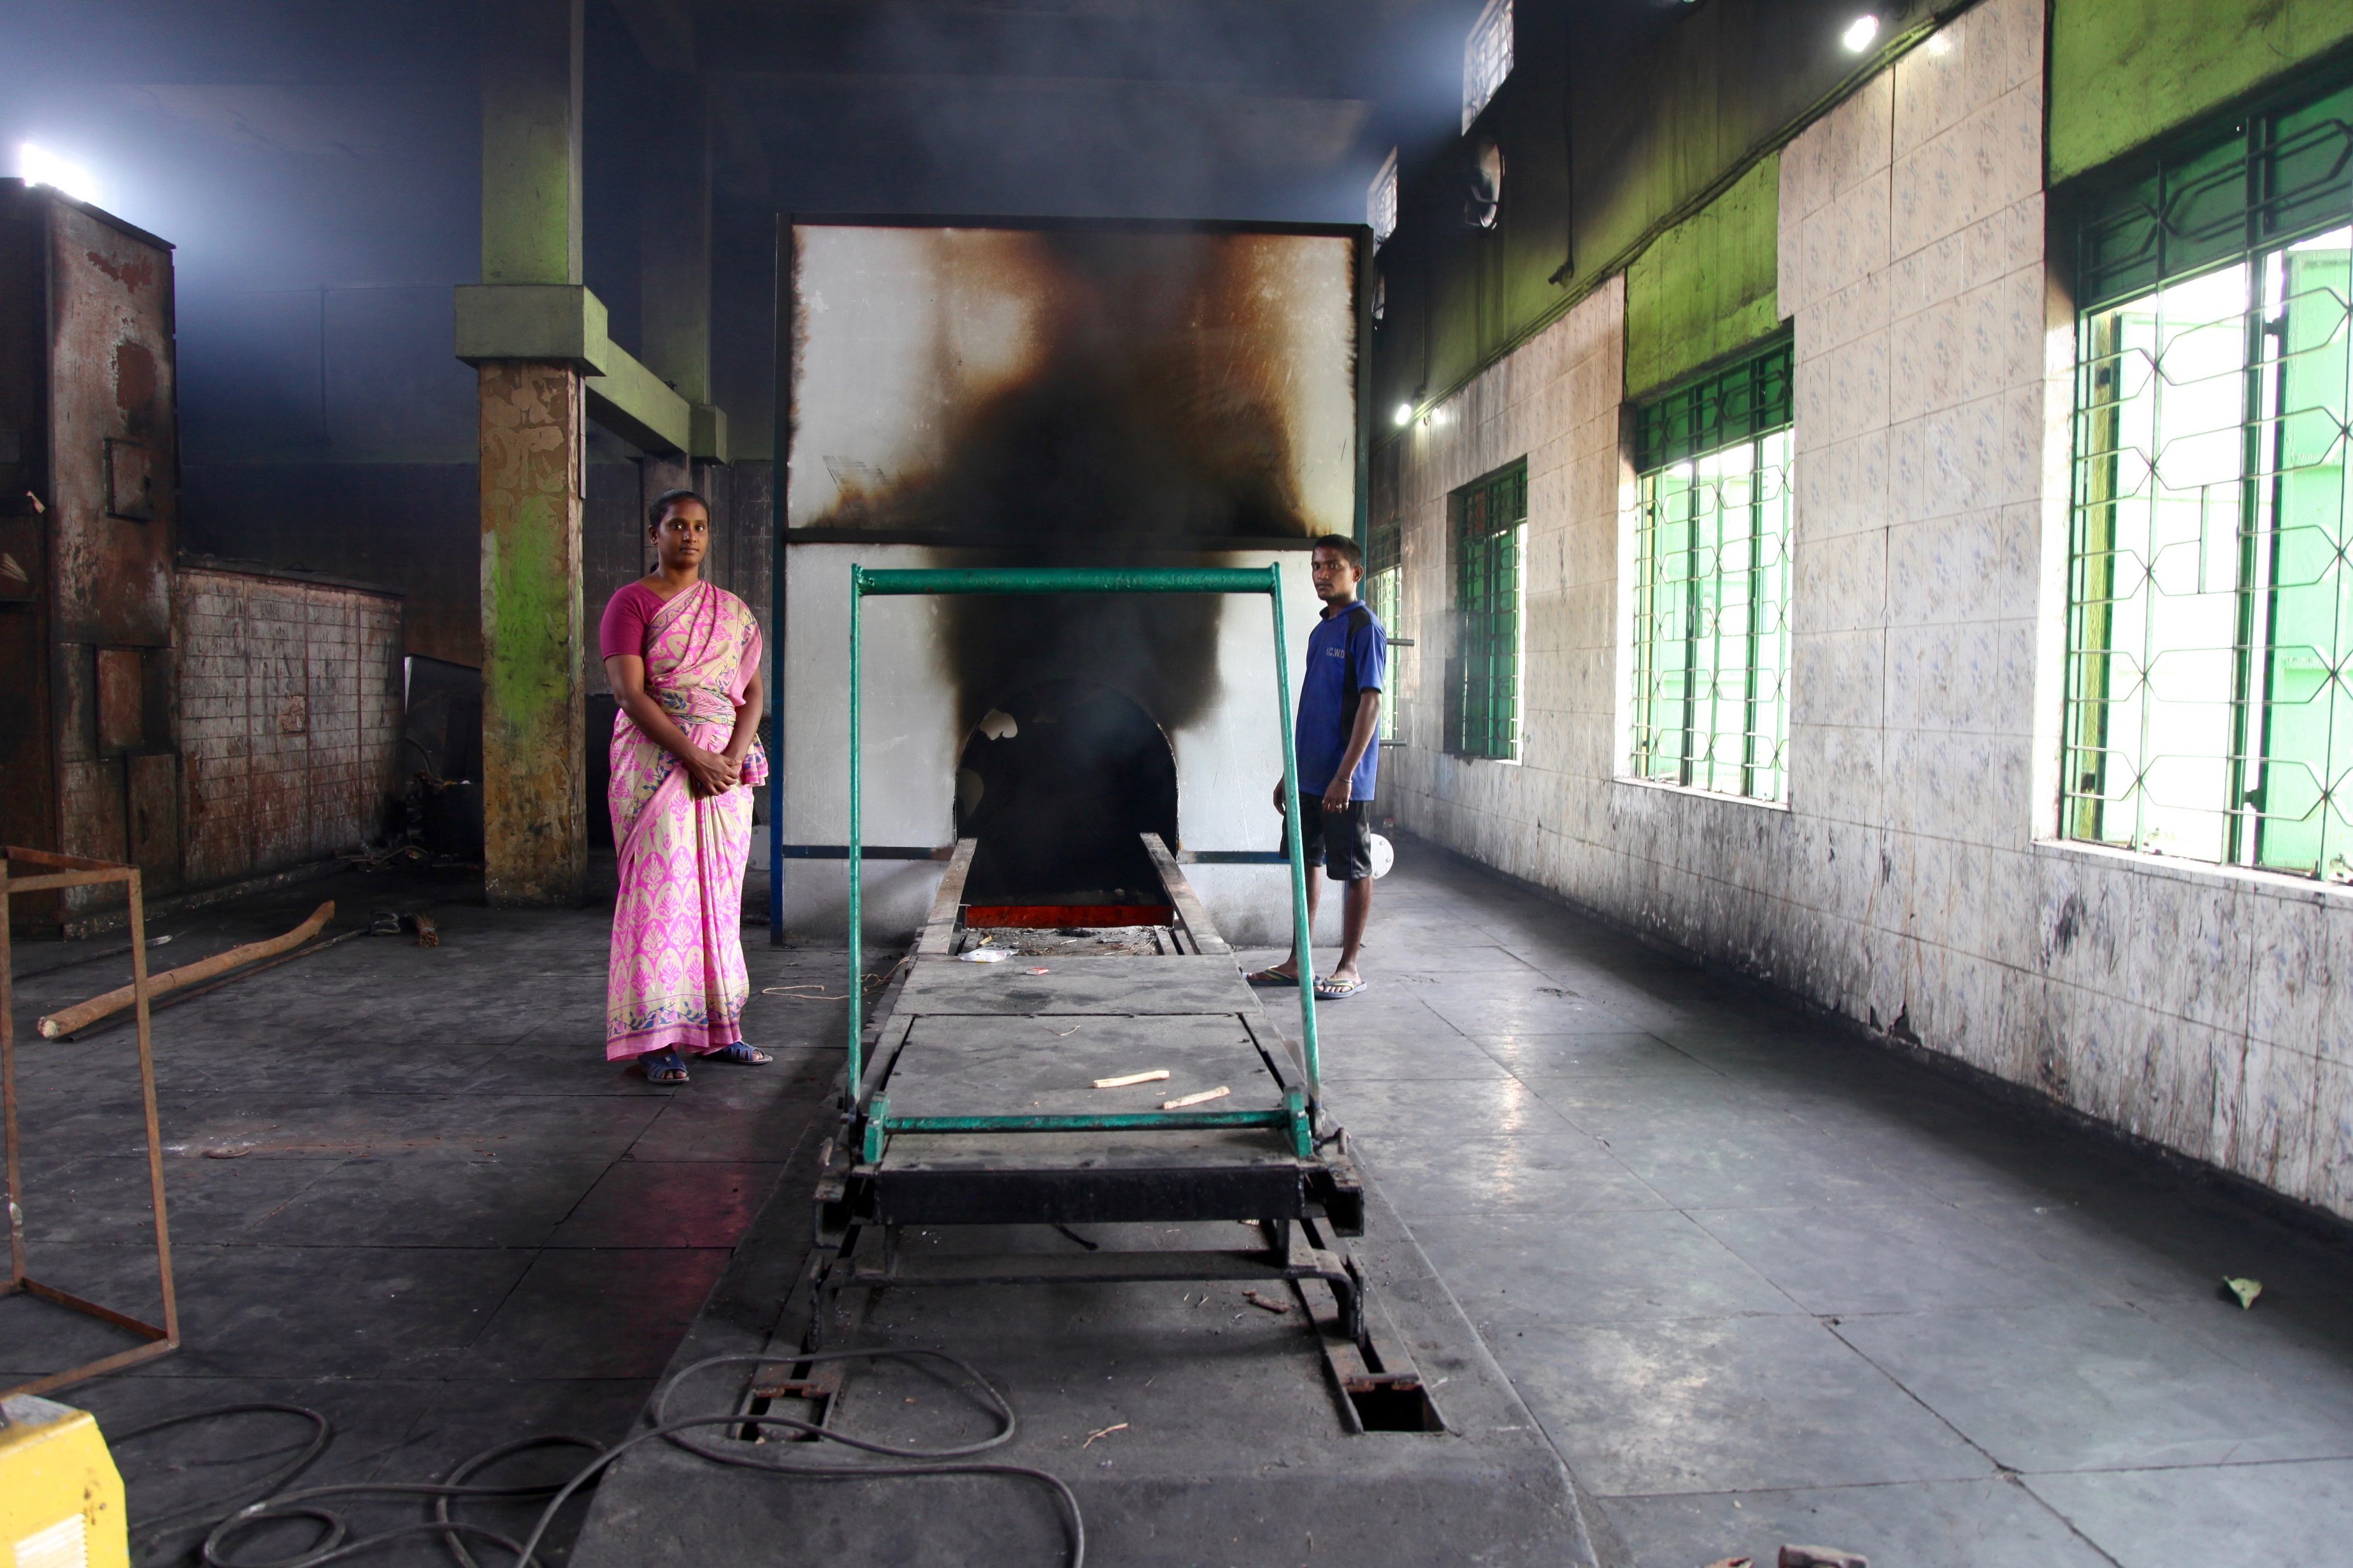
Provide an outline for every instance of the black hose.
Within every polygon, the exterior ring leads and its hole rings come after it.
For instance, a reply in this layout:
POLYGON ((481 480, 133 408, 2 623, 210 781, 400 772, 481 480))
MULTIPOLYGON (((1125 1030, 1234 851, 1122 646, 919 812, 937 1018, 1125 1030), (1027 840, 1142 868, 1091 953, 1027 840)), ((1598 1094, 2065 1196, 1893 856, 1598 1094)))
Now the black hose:
POLYGON ((326 1416, 307 1407, 277 1402, 248 1402, 212 1407, 155 1420, 113 1435, 109 1442, 115 1447, 161 1431, 232 1414, 273 1413, 295 1415, 311 1423, 315 1430, 299 1456, 259 1483, 237 1489, 226 1499, 216 1499, 182 1508, 142 1524, 142 1529, 157 1530, 187 1516, 206 1512, 249 1491, 267 1497, 299 1476, 326 1451, 333 1436, 332 1425, 326 1416))
MULTIPOLYGON (((563 1506, 628 1450, 658 1438, 716 1464, 811 1478, 858 1479, 993 1474, 1039 1482, 1052 1490, 1070 1525, 1069 1568, 1084 1568, 1085 1530, 1078 1499, 1065 1481, 1040 1468, 974 1458, 1013 1440, 1018 1419, 1008 1400, 968 1362, 942 1351, 914 1349, 849 1349, 791 1354, 732 1354, 705 1358, 682 1368, 656 1390, 651 1427, 608 1448, 583 1436, 550 1434, 501 1444, 467 1457, 439 1483, 359 1482, 276 1492, 319 1457, 332 1437, 332 1425, 321 1414, 298 1405, 259 1403, 218 1406, 166 1418, 118 1435, 118 1444, 166 1428, 234 1414, 270 1411, 301 1415, 318 1427, 301 1457, 261 1483, 266 1495, 217 1520, 202 1542, 201 1558, 207 1568, 322 1568, 419 1533, 438 1535, 460 1568, 482 1568, 465 1542, 471 1536, 513 1554, 512 1568, 526 1568, 563 1506), (995 1433, 969 1443, 932 1449, 898 1449, 790 1416, 734 1413, 670 1418, 670 1404, 681 1383, 715 1366, 817 1363, 851 1360, 926 1361, 944 1364, 969 1382, 999 1425, 995 1433), (684 1435, 711 1427, 779 1429, 833 1443, 889 1461, 828 1464, 790 1463, 756 1446, 714 1448, 684 1435), (470 1477, 515 1454, 558 1446, 585 1447, 596 1456, 564 1481, 511 1486, 474 1485, 470 1477), (433 1503, 433 1518, 354 1539, 348 1521, 322 1500, 365 1496, 428 1498, 433 1503), (529 1534, 521 1542, 498 1531, 454 1518, 451 1505, 459 1499, 548 1499, 529 1534), (321 1533, 292 1556, 264 1560, 232 1557, 231 1542, 263 1524, 309 1520, 321 1533)), ((165 1516, 167 1522, 196 1509, 165 1516)))

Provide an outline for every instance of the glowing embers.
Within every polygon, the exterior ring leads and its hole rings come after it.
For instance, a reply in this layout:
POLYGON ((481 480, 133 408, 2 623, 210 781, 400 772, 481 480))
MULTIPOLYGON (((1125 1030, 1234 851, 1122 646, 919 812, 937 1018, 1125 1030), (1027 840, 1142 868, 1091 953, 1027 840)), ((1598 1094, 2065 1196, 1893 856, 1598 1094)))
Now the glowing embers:
POLYGON ((1173 845, 1177 841, 1176 762, 1167 739, 1140 705, 1110 686, 1085 680, 1052 678, 1006 696, 977 726, 965 747, 956 782, 956 837, 979 840, 965 895, 967 905, 1022 908, 1024 917, 973 923, 1064 927, 1166 923, 1165 919, 1106 917, 1103 909, 1160 909, 1167 903, 1138 835, 1153 832, 1173 845), (1052 916, 1036 912, 1048 906, 1064 911, 1052 916))

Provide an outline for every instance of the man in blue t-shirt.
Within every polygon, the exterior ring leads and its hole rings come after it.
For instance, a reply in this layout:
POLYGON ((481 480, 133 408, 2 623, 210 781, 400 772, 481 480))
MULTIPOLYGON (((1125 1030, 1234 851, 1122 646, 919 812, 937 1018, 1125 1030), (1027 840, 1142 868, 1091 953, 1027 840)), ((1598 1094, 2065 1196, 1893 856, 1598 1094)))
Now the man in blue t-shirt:
MULTIPOLYGON (((1335 1000, 1356 994, 1365 984, 1356 966, 1372 902, 1370 810, 1377 772, 1380 700, 1386 679, 1386 629, 1356 595, 1364 573, 1361 549, 1349 536, 1330 534, 1315 540, 1311 559, 1314 586, 1324 607, 1311 636, 1296 717, 1295 738, 1309 918, 1312 927, 1324 873, 1344 885, 1344 947, 1338 962, 1327 976, 1314 981, 1318 999, 1335 1000)), ((1283 963, 1249 976, 1254 985, 1297 985, 1302 956, 1295 950, 1283 963)), ((1274 787, 1275 808, 1284 810, 1281 780, 1274 787)))

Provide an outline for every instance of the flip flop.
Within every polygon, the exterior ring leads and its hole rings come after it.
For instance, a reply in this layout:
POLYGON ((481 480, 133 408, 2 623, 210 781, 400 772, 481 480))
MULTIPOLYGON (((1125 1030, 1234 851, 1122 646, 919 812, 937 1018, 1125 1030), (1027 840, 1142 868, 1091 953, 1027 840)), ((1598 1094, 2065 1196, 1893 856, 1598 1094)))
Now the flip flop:
POLYGON ((1341 980, 1329 979, 1320 980, 1314 985, 1314 994, 1319 1001, 1342 1000, 1358 993, 1365 989, 1367 982, 1360 978, 1349 980, 1341 980))
POLYGON ((773 1058, 766 1053, 744 1042, 738 1041, 708 1054, 710 1059, 747 1065, 767 1065, 773 1058))
POLYGON ((1250 974, 1246 978, 1246 983, 1255 986, 1282 987, 1296 987, 1299 982, 1297 977, 1282 973, 1270 967, 1250 974))
POLYGON ((649 1083, 665 1086, 681 1085, 690 1081, 688 1072, 674 1048, 664 1049, 645 1054, 638 1058, 641 1074, 649 1083))

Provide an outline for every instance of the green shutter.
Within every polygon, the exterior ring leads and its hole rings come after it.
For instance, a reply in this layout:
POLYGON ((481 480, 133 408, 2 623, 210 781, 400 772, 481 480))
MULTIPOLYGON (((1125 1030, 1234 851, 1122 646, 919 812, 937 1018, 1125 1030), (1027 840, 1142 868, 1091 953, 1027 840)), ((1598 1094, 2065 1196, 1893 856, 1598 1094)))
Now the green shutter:
POLYGON ((2047 147, 2051 183, 2055 184, 2108 163, 2210 114, 2281 75, 2353 41, 2353 6, 2343 0, 2053 0, 2051 20, 2047 147))
POLYGON ((1778 302, 1778 153, 1764 158, 1707 207, 1658 238, 1626 270, 1626 389, 1630 397, 1642 396, 1771 335, 1782 323, 1778 302))

